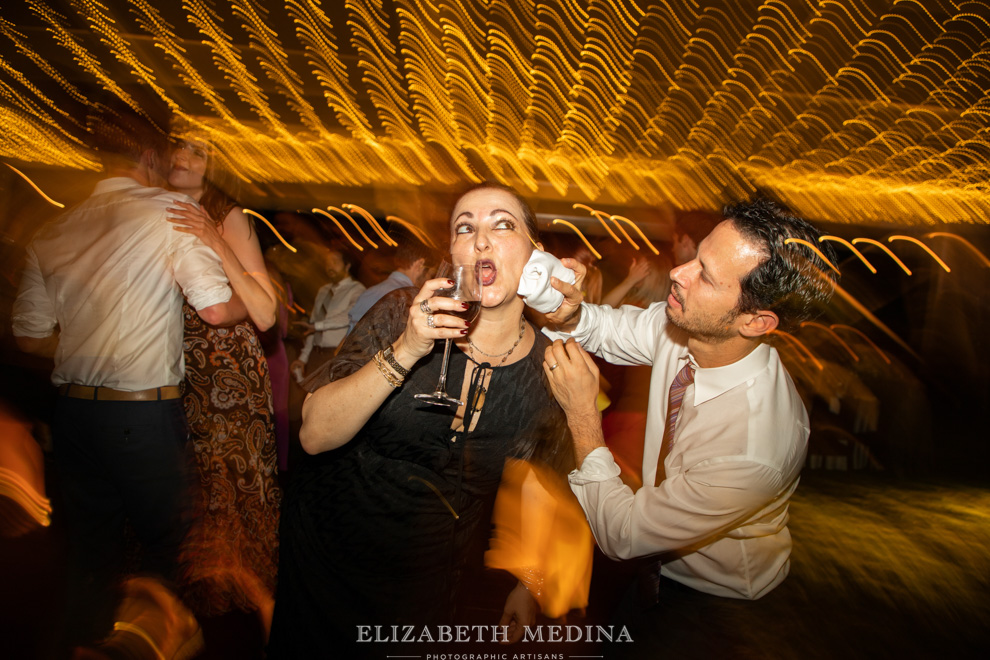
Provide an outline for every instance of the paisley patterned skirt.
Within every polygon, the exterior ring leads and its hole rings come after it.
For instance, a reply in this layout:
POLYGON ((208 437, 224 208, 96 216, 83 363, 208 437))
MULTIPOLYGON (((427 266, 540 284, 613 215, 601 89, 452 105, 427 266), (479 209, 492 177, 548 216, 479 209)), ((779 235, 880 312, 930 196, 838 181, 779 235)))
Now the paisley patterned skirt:
POLYGON ((268 366, 255 329, 248 321, 225 329, 206 325, 188 304, 184 308, 185 336, 184 343, 186 379, 184 401, 198 472, 200 489, 194 500, 195 519, 180 556, 182 592, 186 600, 198 616, 215 616, 235 609, 254 610, 260 599, 274 593, 278 561, 278 530, 281 493, 276 481, 277 460, 272 397, 268 366))

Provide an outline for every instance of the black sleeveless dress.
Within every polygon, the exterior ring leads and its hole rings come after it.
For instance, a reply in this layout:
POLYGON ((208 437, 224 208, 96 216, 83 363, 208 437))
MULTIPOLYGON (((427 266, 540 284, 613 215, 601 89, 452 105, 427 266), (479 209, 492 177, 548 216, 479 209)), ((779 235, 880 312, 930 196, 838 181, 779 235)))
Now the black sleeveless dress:
MULTIPOLYGON (((281 525, 280 571, 269 658, 331 658, 382 657, 382 646, 358 642, 359 626, 450 625, 454 620, 460 582, 465 572, 480 567, 490 532, 491 511, 505 460, 511 457, 544 463, 563 476, 574 462, 563 413, 551 395, 541 366, 548 341, 540 332, 527 358, 503 367, 494 367, 481 412, 467 410, 464 428, 471 428, 471 414, 481 415, 473 432, 453 432, 450 412, 417 401, 413 394, 433 391, 439 375, 443 343, 416 365, 402 387, 394 391, 353 440, 342 448, 308 458, 294 476, 284 502, 281 525)), ((311 390, 356 371, 402 332, 415 289, 402 289, 389 294, 365 315, 345 342, 339 354, 307 383, 311 390)), ((448 374, 448 392, 460 392, 468 356, 453 348, 448 374)), ((467 400, 475 401, 478 368, 467 400)))

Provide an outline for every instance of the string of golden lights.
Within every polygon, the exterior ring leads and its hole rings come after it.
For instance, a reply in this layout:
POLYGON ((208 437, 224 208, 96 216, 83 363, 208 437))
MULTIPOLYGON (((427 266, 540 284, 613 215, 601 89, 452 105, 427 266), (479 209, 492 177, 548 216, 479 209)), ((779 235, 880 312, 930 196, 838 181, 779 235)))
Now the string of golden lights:
POLYGON ((82 113, 97 89, 139 106, 128 90, 137 83, 167 102, 188 131, 207 137, 242 179, 264 183, 322 183, 343 186, 438 185, 492 178, 543 195, 703 209, 768 190, 804 216, 836 222, 987 223, 990 213, 987 188, 990 159, 990 4, 984 0, 770 0, 743 2, 600 0, 449 0, 284 0, 188 0, 160 7, 143 0, 7 0, 0 27, 0 159, 17 163, 92 170, 99 166, 79 137, 82 113))

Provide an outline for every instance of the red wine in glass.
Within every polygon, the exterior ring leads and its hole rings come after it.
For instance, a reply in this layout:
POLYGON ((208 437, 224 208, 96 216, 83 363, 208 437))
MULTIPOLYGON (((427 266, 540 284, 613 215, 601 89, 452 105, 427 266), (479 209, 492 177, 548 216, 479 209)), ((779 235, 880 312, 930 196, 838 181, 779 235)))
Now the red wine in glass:
MULTIPOLYGON (((468 304, 468 308, 463 310, 440 311, 436 313, 448 314, 462 318, 468 321, 473 321, 480 311, 480 302, 483 288, 480 268, 473 264, 455 264, 449 273, 437 275, 441 277, 447 277, 455 283, 452 287, 437 290, 434 296, 451 298, 468 304)), ((445 391, 451 340, 446 338, 440 377, 435 391, 428 394, 416 394, 415 398, 426 403, 448 407, 453 412, 458 407, 464 405, 462 401, 451 396, 445 391)))

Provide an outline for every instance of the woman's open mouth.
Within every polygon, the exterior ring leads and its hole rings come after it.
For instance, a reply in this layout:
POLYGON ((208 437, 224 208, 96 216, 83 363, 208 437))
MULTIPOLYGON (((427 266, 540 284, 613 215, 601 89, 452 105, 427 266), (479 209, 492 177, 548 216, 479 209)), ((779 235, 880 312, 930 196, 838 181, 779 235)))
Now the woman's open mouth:
POLYGON ((477 262, 477 266, 480 270, 482 283, 483 286, 489 286, 493 284, 497 277, 497 269, 491 260, 485 259, 477 262))

